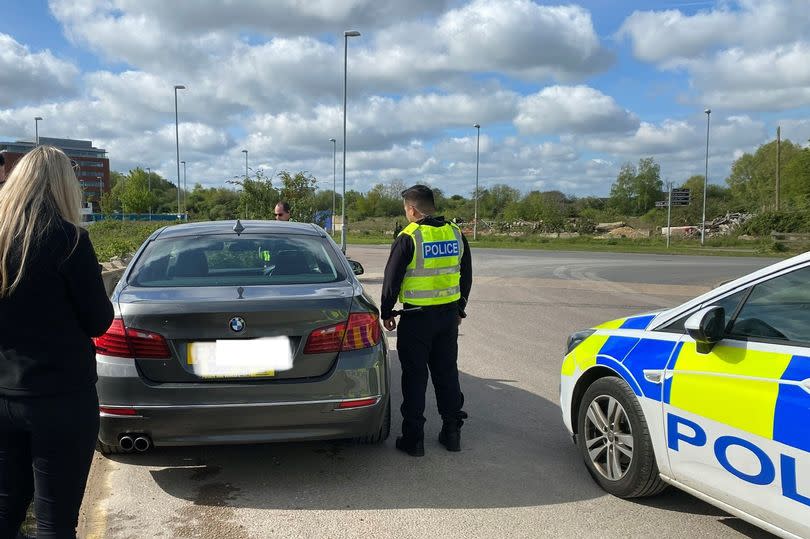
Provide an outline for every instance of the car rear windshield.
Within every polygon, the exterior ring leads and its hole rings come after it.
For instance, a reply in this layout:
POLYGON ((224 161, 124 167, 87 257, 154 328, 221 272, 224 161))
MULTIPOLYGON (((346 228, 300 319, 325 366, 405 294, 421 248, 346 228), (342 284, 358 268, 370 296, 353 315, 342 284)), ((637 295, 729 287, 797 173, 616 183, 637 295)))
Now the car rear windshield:
POLYGON ((240 235, 217 235, 175 237, 151 241, 138 258, 128 280, 129 285, 143 287, 183 287, 329 283, 344 280, 346 276, 333 248, 322 237, 298 235, 240 235))

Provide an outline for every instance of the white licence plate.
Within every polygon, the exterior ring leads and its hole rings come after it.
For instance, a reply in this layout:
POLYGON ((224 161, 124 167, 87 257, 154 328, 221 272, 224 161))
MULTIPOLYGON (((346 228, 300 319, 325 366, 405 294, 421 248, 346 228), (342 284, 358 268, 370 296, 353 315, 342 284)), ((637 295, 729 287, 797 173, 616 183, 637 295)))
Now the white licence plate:
POLYGON ((201 342, 192 342, 187 345, 187 361, 196 376, 207 378, 255 377, 273 377, 276 372, 290 370, 293 366, 293 354, 288 337, 268 337, 255 339, 236 339, 201 342))

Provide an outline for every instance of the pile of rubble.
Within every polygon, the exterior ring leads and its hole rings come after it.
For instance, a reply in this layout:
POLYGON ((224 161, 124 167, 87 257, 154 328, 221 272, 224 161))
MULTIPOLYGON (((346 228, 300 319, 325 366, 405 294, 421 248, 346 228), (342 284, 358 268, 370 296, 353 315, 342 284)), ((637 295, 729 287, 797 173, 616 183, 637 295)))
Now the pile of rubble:
POLYGON ((706 232, 709 237, 714 236, 726 236, 732 234, 736 229, 750 220, 753 216, 752 214, 742 213, 727 213, 726 215, 717 218, 706 224, 706 232))
POLYGON ((615 222, 611 223, 600 223, 596 225, 595 230, 597 234, 601 234, 597 238, 619 238, 640 239, 650 237, 651 231, 647 229, 637 229, 624 222, 615 222))
MULTIPOLYGON (((754 216, 752 214, 740 213, 727 213, 727 214, 706 223, 706 237, 717 237, 730 235, 754 216)), ((672 236, 689 238, 700 237, 701 226, 697 225, 671 227, 671 232, 672 236)), ((665 236, 667 233, 667 227, 661 227, 661 234, 665 236)))

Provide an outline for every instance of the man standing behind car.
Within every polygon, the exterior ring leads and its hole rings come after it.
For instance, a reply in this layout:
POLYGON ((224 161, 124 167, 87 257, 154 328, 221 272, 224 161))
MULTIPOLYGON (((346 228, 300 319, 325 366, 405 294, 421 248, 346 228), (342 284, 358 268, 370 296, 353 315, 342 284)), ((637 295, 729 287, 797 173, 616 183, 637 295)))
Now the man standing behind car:
POLYGON ((425 395, 429 372, 432 377, 443 426, 438 440, 450 451, 460 451, 460 429, 467 414, 461 410, 465 400, 460 388, 457 364, 458 348, 458 330, 472 285, 471 257, 467 241, 457 226, 445 221, 443 217, 434 217, 435 204, 432 190, 424 185, 416 185, 402 192, 406 216, 410 224, 403 229, 394 242, 385 270, 380 314, 388 331, 398 328, 392 312, 398 297, 407 312, 402 313, 397 336, 397 349, 402 368, 402 436, 397 439, 396 448, 412 456, 424 456, 425 395))
POLYGON ((4 184, 6 179, 5 164, 5 160, 4 153, 6 152, 0 152, 0 188, 4 184))

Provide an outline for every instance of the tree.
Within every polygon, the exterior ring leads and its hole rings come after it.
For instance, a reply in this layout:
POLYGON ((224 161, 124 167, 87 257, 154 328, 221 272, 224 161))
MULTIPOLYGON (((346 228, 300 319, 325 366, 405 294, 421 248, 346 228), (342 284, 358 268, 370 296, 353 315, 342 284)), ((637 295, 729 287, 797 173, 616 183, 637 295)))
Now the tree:
MULTIPOLYGON (((748 211, 756 211, 773 208, 775 203, 776 153, 776 142, 772 141, 759 147, 754 154, 745 153, 732 164, 731 174, 726 180, 730 188, 735 205, 740 209, 748 211)), ((791 175, 800 172, 800 168, 794 169, 788 166, 793 159, 803 151, 801 147, 788 140, 781 141, 780 155, 782 183, 786 187, 794 182, 791 175)), ((788 199, 787 206, 792 203, 788 199)))
POLYGON ((278 177, 281 181, 281 186, 279 190, 280 200, 287 202, 290 206, 291 218, 306 222, 313 222, 316 210, 315 199, 315 193, 317 186, 317 179, 312 175, 302 171, 295 174, 294 175, 285 170, 278 173, 278 177))
POLYGON ((782 193, 787 203, 787 207, 793 207, 806 210, 810 208, 810 149, 804 149, 789 159, 784 169, 784 175, 785 179, 784 186, 782 193))
POLYGON ((234 219, 238 217, 239 213, 239 205, 240 197, 239 193, 229 189, 221 188, 203 188, 200 184, 196 184, 193 189, 188 195, 187 204, 189 212, 193 219, 206 220, 219 220, 234 219))
POLYGON ((655 203, 661 196, 663 185, 660 175, 660 167, 651 156, 640 160, 638 165, 637 172, 634 181, 634 192, 636 199, 634 210, 637 215, 641 215, 655 207, 655 203))
POLYGON ((274 209, 276 204, 279 200, 279 194, 272 184, 272 179, 265 176, 262 169, 257 169, 254 173, 253 177, 229 180, 228 182, 242 187, 241 194, 239 198, 238 213, 246 218, 255 219, 270 219, 274 218, 274 209))
POLYGON ((120 193, 120 197, 122 208, 125 213, 147 213, 153 208, 156 202, 156 195, 149 189, 147 173, 139 168, 130 171, 123 183, 120 193))
POLYGON ((609 204, 612 208, 622 215, 642 215, 651 209, 655 207, 655 203, 661 196, 663 184, 660 178, 660 167, 651 156, 639 160, 637 168, 630 163, 624 164, 620 170, 616 182, 612 185, 609 204))
POLYGON ((619 213, 624 215, 628 215, 633 211, 634 201, 634 185, 636 173, 635 167, 630 163, 625 163, 621 168, 616 180, 611 188, 609 203, 612 208, 619 213))

